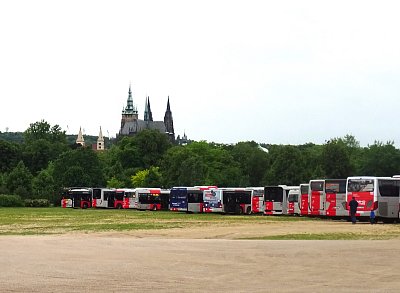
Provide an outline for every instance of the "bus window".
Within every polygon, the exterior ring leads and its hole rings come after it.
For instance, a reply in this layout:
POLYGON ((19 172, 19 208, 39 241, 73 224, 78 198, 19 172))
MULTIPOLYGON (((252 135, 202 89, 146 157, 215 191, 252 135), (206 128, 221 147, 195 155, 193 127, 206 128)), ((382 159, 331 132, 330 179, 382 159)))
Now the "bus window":
POLYGON ((273 201, 282 202, 283 200, 283 189, 280 187, 266 187, 265 190, 264 197, 266 201, 273 201))
POLYGON ((382 197, 399 197, 399 188, 398 181, 390 180, 379 180, 378 187, 379 185, 379 192, 382 197))
POLYGON ((372 179, 350 179, 349 178, 347 187, 349 192, 373 192, 374 190, 374 183, 372 179))
POLYGON ((312 191, 323 191, 324 182, 322 181, 314 181, 313 183, 312 181, 310 186, 312 191))

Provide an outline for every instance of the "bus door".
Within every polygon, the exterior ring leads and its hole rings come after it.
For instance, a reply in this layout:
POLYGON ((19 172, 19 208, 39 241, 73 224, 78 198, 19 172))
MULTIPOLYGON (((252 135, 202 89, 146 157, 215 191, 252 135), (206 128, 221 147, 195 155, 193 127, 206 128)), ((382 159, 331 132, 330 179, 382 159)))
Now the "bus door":
POLYGON ((109 190, 105 190, 104 193, 104 200, 106 203, 106 207, 109 208, 115 208, 115 204, 114 206, 115 200, 115 191, 109 190))
POLYGON ((175 187, 171 189, 170 194, 169 206, 171 211, 188 211, 188 209, 187 188, 186 187, 178 188, 175 187))
POLYGON ((309 211, 308 195, 309 189, 309 184, 300 184, 300 195, 301 197, 299 201, 300 211, 300 215, 308 215, 309 211))
POLYGON ((324 215, 324 180, 313 180, 311 181, 310 182, 309 201, 310 213, 312 215, 324 215))
POLYGON ((203 191, 201 190, 192 190, 188 189, 187 192, 187 210, 188 212, 201 213, 203 212, 204 204, 203 195, 203 191))
POLYGON ((210 213, 208 212, 221 213, 223 212, 222 201, 222 190, 218 189, 213 189, 211 190, 204 190, 203 193, 203 203, 204 209, 203 207, 203 212, 210 213))
POLYGON ((160 197, 160 210, 169 210, 169 203, 170 191, 168 190, 161 190, 160 197))
POLYGON ((116 190, 115 193, 115 200, 114 204, 115 208, 120 209, 124 208, 124 209, 129 207, 129 200, 126 196, 125 194, 125 190, 116 190))

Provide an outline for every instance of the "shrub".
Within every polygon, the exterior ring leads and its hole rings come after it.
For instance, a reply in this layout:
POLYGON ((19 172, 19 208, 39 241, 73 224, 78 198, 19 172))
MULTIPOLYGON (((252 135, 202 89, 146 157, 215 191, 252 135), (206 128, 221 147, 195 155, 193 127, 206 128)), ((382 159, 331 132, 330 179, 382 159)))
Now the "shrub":
POLYGON ((50 205, 50 203, 48 199, 26 199, 24 202, 26 207, 49 207, 50 205))
POLYGON ((20 197, 21 196, 15 195, 8 195, 0 194, 0 207, 20 207, 24 206, 23 202, 20 197))

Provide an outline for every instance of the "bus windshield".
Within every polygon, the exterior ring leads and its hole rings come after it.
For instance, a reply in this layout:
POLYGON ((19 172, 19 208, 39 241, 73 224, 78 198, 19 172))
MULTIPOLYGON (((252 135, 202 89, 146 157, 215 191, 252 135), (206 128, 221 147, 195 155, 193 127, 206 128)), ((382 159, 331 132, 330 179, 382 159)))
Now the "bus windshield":
POLYGON ((374 190, 374 183, 373 179, 349 179, 348 181, 347 188, 349 192, 373 192, 374 190))

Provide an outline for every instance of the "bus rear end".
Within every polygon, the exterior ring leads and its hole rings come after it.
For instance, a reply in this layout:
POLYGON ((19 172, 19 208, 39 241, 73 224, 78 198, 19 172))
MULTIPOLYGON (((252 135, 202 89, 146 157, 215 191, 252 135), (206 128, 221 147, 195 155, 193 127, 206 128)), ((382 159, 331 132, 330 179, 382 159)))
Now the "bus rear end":
POLYGON ((346 208, 349 214, 349 203, 352 199, 354 197, 358 203, 357 211, 356 216, 369 217, 371 210, 378 210, 377 186, 376 185, 377 181, 377 177, 347 177, 346 192, 347 197, 346 202, 346 208))
POLYGON ((348 216, 348 212, 346 209, 346 179, 325 179, 325 215, 328 217, 344 217, 348 216))
POLYGON ((309 185, 308 183, 306 184, 300 184, 300 198, 299 202, 300 210, 300 215, 305 216, 309 214, 309 204, 308 199, 309 185))
POLYGON ((287 214, 290 215, 300 215, 299 200, 299 190, 293 189, 294 190, 290 190, 288 194, 287 205, 287 214))
POLYGON ((310 215, 316 216, 325 215, 324 204, 324 192, 325 180, 310 180, 309 186, 310 184, 310 186, 308 202, 309 202, 309 207, 310 215))
POLYGON ((251 190, 252 191, 251 202, 251 213, 263 213, 265 208, 264 207, 264 188, 262 187, 248 187, 247 189, 251 190))
POLYGON ((265 209, 264 213, 265 215, 269 215, 282 214, 283 212, 284 191, 282 187, 280 186, 268 186, 264 188, 264 201, 265 209))

